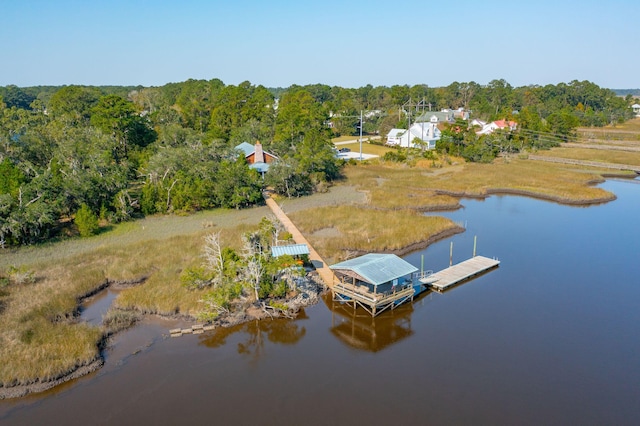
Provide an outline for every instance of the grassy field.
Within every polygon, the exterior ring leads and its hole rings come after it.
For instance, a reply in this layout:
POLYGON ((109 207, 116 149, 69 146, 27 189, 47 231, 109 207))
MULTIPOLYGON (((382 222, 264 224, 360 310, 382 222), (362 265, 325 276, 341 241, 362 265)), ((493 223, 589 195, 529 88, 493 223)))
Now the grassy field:
MULTIPOLYGON (((241 235, 271 213, 265 206, 241 211, 218 210, 186 216, 161 216, 119 225, 95 237, 70 240, 14 250, 3 250, 0 259, 0 272, 12 266, 35 272, 35 281, 0 286, 0 382, 4 387, 54 379, 97 359, 105 330, 77 322, 74 314, 82 297, 93 292, 107 281, 134 281, 145 279, 142 284, 122 291, 115 302, 118 307, 149 313, 195 315, 200 308, 201 292, 187 290, 179 285, 179 275, 184 268, 198 264, 204 236, 211 232, 220 232, 224 245, 239 247, 241 235)), ((456 158, 441 158, 436 161, 426 160, 411 166, 375 161, 370 164, 349 165, 345 169, 346 178, 327 193, 296 199, 278 199, 279 203, 327 260, 336 261, 359 252, 374 251, 401 251, 407 247, 416 247, 442 235, 459 230, 455 224, 444 218, 422 215, 421 211, 456 208, 460 196, 484 196, 497 192, 518 193, 566 203, 591 203, 612 199, 614 195, 592 185, 606 171, 516 158, 496 160, 494 164, 467 164, 456 158)), ((566 155, 579 156, 582 151, 574 149, 566 155)), ((364 144, 369 149, 387 149, 376 145, 364 144)), ((617 161, 612 154, 603 161, 617 161)), ((627 153, 623 153, 626 162, 632 161, 627 153)))
POLYGON ((373 252, 399 252, 409 246, 416 246, 430 240, 437 235, 453 231, 458 228, 451 220, 441 217, 425 216, 414 210, 377 210, 354 205, 317 208, 313 211, 300 211, 289 216, 329 264, 351 257, 354 253, 373 252))
POLYGON ((538 151, 535 155, 565 158, 588 161, 593 161, 617 164, 640 166, 640 152, 634 152, 602 149, 572 148, 558 147, 547 151, 538 151))
POLYGON ((617 124, 614 126, 607 126, 600 128, 589 127, 579 128, 578 131, 578 136, 581 142, 608 142, 625 141, 640 142, 640 118, 635 118, 622 124, 617 124))
POLYGON ((35 283, 14 283, 0 289, 0 383, 5 387, 55 379, 97 359, 99 355, 99 344, 106 330, 76 322, 74 315, 82 297, 92 293, 107 281, 136 281, 146 278, 145 284, 122 291, 115 305, 148 313, 195 315, 200 308, 199 302, 203 292, 189 291, 178 284, 181 270, 198 262, 204 235, 219 230, 225 245, 240 247, 240 235, 253 227, 270 211, 264 207, 241 211, 218 210, 184 217, 155 217, 117 226, 113 231, 87 239, 78 239, 3 253, 2 259, 3 265, 11 265, 35 272, 35 283))
MULTIPOLYGON (((363 142, 362 147, 362 154, 369 154, 376 155, 381 157, 387 152, 388 152, 394 149, 385 146, 363 142)), ((360 146, 359 142, 350 143, 341 145, 340 144, 339 148, 347 148, 354 152, 360 152, 360 146)))
MULTIPOLYGON (((339 143, 349 141, 359 140, 359 135, 346 135, 344 136, 337 137, 331 139, 331 142, 335 143, 339 143)), ((373 138, 376 138, 376 136, 368 135, 363 135, 363 141, 366 141, 373 138)))

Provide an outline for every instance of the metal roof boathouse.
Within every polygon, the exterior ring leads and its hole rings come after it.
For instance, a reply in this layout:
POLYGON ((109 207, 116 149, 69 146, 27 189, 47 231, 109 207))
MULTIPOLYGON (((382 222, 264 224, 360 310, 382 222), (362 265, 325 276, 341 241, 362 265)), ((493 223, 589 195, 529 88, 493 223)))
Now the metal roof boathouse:
POLYGON ((367 254, 331 266, 339 281, 332 286, 333 300, 352 303, 354 307, 361 306, 371 314, 375 316, 388 309, 410 300, 424 288, 417 278, 418 269, 394 254, 367 254))

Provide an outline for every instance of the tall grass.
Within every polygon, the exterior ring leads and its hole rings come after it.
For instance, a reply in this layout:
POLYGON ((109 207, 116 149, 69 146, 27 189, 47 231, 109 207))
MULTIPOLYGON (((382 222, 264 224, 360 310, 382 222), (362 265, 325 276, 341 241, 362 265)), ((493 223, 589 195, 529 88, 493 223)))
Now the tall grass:
POLYGON ((76 322, 75 315, 81 298, 94 292, 108 281, 130 282, 148 278, 143 284, 122 291, 115 305, 142 312, 197 314, 201 294, 188 291, 180 286, 179 276, 182 269, 200 260, 199 255, 205 233, 220 229, 226 244, 239 248, 241 235, 257 223, 269 211, 265 208, 240 211, 215 211, 189 217, 174 217, 152 218, 116 227, 115 232, 86 239, 69 241, 8 252, 3 260, 7 265, 15 265, 34 272, 36 282, 4 286, 2 300, 4 309, 0 311, 0 384, 5 387, 55 379, 99 358, 99 344, 106 330, 76 322))
POLYGON ((450 220, 444 217, 426 216, 412 210, 376 210, 355 206, 337 206, 320 208, 295 213, 290 216, 292 220, 307 237, 316 249, 328 260, 342 260, 354 252, 391 251, 397 251, 413 245, 422 243, 441 233, 457 229, 456 225, 450 220), (335 232, 326 233, 318 232, 328 228, 335 232))
POLYGON ((369 204, 382 208, 393 208, 408 207, 426 209, 457 205, 457 200, 433 194, 447 193, 462 196, 484 196, 496 192, 520 192, 532 196, 570 203, 588 203, 595 200, 612 199, 612 194, 591 184, 603 180, 596 170, 585 171, 584 167, 531 161, 514 158, 509 160, 498 159, 492 164, 468 163, 433 170, 416 168, 389 167, 384 165, 371 166, 366 168, 354 167, 347 169, 349 182, 357 183, 358 187, 373 192, 369 204))
MULTIPOLYGON (((152 313, 198 315, 203 292, 185 290, 180 284, 179 275, 184 268, 198 264, 204 235, 214 230, 220 232, 224 245, 240 248, 240 236, 269 214, 269 209, 262 207, 240 211, 219 210, 181 217, 173 216, 154 217, 117 226, 111 231, 86 239, 78 239, 2 252, 0 268, 5 269, 11 265, 35 272, 35 282, 3 286, 0 316, 0 382, 5 386, 55 378, 96 359, 104 330, 75 322, 74 317, 80 298, 95 291, 107 281, 134 281, 146 277, 144 283, 121 292, 115 303, 120 308, 152 313)), ((494 164, 465 164, 446 158, 437 163, 430 162, 414 167, 384 164, 348 166, 344 183, 330 192, 300 199, 279 199, 284 209, 321 253, 330 259, 338 260, 354 252, 371 251, 396 251, 414 244, 422 244, 433 236, 455 230, 456 226, 447 218, 420 215, 419 210, 457 207, 457 197, 441 193, 482 196, 497 190, 521 191, 527 194, 567 202, 588 202, 613 195, 589 184, 602 178, 597 171, 579 167, 515 159, 508 161, 497 160, 494 164)))
POLYGON ((631 165, 636 166, 640 165, 640 152, 634 152, 614 150, 579 148, 570 148, 558 147, 548 151, 542 151, 535 153, 538 155, 564 158, 571 159, 609 163, 618 164, 631 165))

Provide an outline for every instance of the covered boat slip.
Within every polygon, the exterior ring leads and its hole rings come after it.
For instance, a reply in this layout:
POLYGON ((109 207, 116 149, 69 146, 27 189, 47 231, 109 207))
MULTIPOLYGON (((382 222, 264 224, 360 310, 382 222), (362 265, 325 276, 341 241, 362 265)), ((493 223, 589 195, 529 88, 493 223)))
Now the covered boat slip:
POLYGON ((361 306, 372 315, 375 316, 408 300, 412 300, 416 292, 411 276, 419 270, 411 264, 392 254, 369 254, 345 261, 331 266, 339 282, 334 282, 332 289, 333 299, 336 301, 352 303, 354 307, 361 306))
POLYGON ((388 309, 394 307, 414 298, 429 287, 440 292, 498 266, 500 261, 482 256, 475 256, 467 260, 435 273, 420 273, 417 268, 395 255, 391 254, 369 254, 330 266, 337 279, 331 287, 334 301, 349 303, 355 308, 359 305, 374 317, 388 309))

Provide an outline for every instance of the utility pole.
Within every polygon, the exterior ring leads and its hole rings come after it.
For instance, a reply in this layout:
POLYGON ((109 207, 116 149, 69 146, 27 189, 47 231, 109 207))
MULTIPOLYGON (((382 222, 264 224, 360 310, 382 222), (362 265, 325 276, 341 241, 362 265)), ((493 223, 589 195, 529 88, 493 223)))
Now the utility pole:
POLYGON ((417 113, 417 105, 419 104, 414 103, 410 97, 409 100, 402 105, 402 109, 403 111, 405 107, 407 107, 406 114, 407 112, 408 122, 407 131, 408 139, 408 143, 407 148, 411 148, 411 135, 410 131, 411 125, 411 120, 412 108, 415 107, 417 113))
POLYGON ((359 139, 360 149, 360 161, 362 162, 362 144, 363 124, 363 110, 361 110, 360 119, 359 139))

